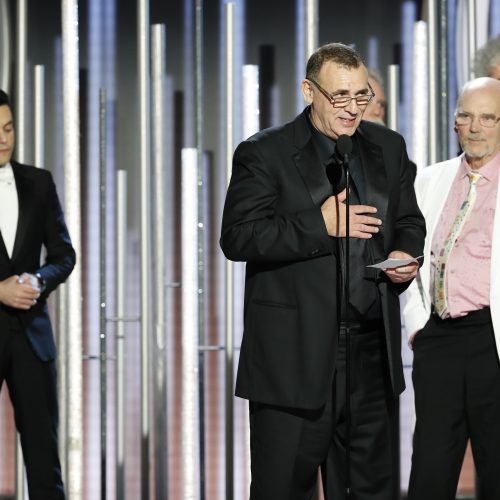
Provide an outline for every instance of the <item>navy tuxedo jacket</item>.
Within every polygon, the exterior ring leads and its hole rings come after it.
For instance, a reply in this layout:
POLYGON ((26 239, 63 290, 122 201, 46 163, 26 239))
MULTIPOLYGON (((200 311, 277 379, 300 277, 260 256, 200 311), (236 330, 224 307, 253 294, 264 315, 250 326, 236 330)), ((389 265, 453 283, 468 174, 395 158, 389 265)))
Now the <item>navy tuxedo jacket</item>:
POLYGON ((0 234, 0 280, 26 272, 34 274, 39 272, 46 282, 46 289, 33 307, 27 311, 10 308, 2 304, 0 306, 0 331, 9 327, 12 321, 20 322, 37 356, 42 360, 46 361, 55 359, 55 345, 46 302, 48 295, 69 276, 75 264, 76 258, 70 239, 52 177, 49 171, 11 161, 18 195, 19 213, 17 230, 12 257, 9 258, 3 239, 0 234), (41 266, 41 251, 45 246, 45 258, 41 266))
MULTIPOLYGON (((236 386, 236 395, 254 401, 294 408, 320 408, 331 394, 338 340, 340 283, 339 276, 340 257, 335 239, 328 236, 320 209, 321 205, 331 193, 331 186, 316 151, 307 119, 307 109, 291 122, 279 127, 263 130, 240 144, 234 154, 232 175, 224 208, 220 244, 227 259, 246 262, 244 329, 236 386)), ((369 241, 375 261, 382 261, 393 250, 400 250, 414 256, 421 256, 425 237, 425 223, 415 199, 412 172, 403 138, 387 128, 363 121, 355 134, 363 170, 366 195, 365 203, 377 207, 377 215, 383 222, 380 232, 369 241)), ((399 295, 409 284, 395 285, 380 271, 377 282, 381 300, 392 390, 396 396, 405 388, 401 358, 401 337, 399 295)))

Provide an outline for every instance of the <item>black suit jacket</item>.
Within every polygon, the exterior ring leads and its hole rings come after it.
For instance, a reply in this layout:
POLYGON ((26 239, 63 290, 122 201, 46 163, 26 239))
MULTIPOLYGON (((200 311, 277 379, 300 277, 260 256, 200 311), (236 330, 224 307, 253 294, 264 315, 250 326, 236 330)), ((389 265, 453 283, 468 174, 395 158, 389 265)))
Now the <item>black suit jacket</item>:
POLYGON ((40 273, 47 285, 45 290, 34 306, 28 312, 0 305, 0 329, 7 328, 11 321, 19 320, 37 356, 42 360, 46 361, 55 359, 55 345, 46 302, 48 295, 69 276, 75 264, 76 258, 70 239, 52 177, 49 171, 11 161, 18 195, 19 212, 18 223, 12 258, 9 257, 3 240, 0 236, 0 280, 25 272, 34 274, 40 273), (45 247, 45 262, 41 265, 41 247, 45 247))
MULTIPOLYGON (((262 131, 240 144, 234 153, 233 170, 224 209, 220 242, 222 250, 228 259, 247 262, 245 292, 244 330, 235 395, 259 402, 295 408, 319 408, 326 400, 332 387, 338 338, 338 302, 340 290, 339 275, 340 257, 333 239, 328 236, 319 207, 332 192, 324 168, 317 156, 307 121, 307 109, 294 120, 283 126, 262 131)), ((378 207, 378 217, 383 220, 382 230, 369 241, 376 261, 385 259, 391 250, 402 250, 414 256, 422 255, 425 233, 425 224, 417 205, 404 141, 399 134, 375 124, 363 122, 356 132, 364 172, 367 204, 378 207)), ((396 395, 404 389, 401 355, 400 315, 398 294, 409 284, 395 285, 381 272, 377 282, 381 297, 392 387, 396 395)))

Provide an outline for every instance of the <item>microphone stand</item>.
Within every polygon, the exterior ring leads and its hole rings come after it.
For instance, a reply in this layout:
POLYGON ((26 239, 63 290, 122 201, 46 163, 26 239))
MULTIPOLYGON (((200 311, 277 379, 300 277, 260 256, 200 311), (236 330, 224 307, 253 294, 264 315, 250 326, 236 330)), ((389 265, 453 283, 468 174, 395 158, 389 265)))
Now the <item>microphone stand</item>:
POLYGON ((350 444, 351 410, 351 400, 350 396, 351 388, 351 373, 350 332, 349 303, 350 297, 349 286, 350 276, 349 266, 350 260, 349 256, 350 252, 350 215, 349 211, 350 205, 350 175, 348 154, 344 154, 343 159, 343 166, 345 174, 346 184, 346 198, 345 202, 346 208, 346 228, 345 251, 345 280, 344 287, 345 309, 345 363, 346 377, 345 381, 346 399, 346 438, 345 442, 346 450, 346 474, 345 478, 346 498, 349 499, 351 491, 350 462, 350 444))

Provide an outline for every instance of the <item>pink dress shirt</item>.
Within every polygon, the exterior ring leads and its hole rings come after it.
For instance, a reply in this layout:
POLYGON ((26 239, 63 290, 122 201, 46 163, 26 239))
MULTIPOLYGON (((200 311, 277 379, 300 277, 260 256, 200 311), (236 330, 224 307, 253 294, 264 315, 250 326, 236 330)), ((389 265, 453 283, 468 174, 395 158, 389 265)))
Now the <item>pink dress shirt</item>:
MULTIPOLYGON (((478 182, 476 198, 470 214, 452 250, 447 263, 445 273, 447 296, 447 309, 445 317, 459 317, 490 305, 490 276, 492 237, 500 167, 500 154, 497 155, 477 171, 483 176, 478 182)), ((468 192, 470 183, 467 173, 471 171, 464 155, 450 190, 434 233, 431 248, 431 297, 433 297, 435 266, 435 258, 449 233, 457 212, 468 192)))

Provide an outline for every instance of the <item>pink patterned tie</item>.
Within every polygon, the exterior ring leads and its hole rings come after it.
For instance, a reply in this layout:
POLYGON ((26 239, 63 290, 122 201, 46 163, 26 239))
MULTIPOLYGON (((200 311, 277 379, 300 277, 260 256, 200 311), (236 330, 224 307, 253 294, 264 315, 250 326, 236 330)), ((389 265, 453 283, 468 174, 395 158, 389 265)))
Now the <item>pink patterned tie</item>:
POLYGON ((470 187, 466 198, 463 202, 458 211, 449 233, 440 252, 435 261, 436 265, 434 289, 434 306, 435 310, 440 317, 444 317, 447 311, 447 301, 446 280, 445 278, 447 261, 450 255, 456 241, 470 213, 476 197, 476 191, 477 183, 482 176, 476 172, 469 172, 470 187))

